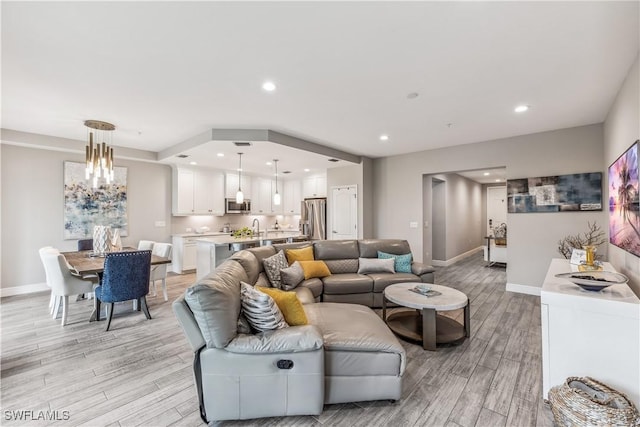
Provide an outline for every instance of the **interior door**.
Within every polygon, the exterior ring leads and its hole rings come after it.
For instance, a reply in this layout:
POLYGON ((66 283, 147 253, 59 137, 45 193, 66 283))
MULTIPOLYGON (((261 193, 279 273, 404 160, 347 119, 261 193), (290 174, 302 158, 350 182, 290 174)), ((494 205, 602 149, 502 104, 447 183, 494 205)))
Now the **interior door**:
POLYGON ((507 201, 506 186, 497 186, 495 187, 487 187, 487 202, 486 206, 487 228, 487 236, 492 234, 493 229, 504 223, 506 224, 507 206, 507 201))
POLYGON ((355 184, 349 186, 333 187, 331 191, 331 222, 332 226, 329 239, 335 240, 348 239, 358 239, 357 221, 358 213, 357 208, 358 204, 357 195, 357 188, 355 184))

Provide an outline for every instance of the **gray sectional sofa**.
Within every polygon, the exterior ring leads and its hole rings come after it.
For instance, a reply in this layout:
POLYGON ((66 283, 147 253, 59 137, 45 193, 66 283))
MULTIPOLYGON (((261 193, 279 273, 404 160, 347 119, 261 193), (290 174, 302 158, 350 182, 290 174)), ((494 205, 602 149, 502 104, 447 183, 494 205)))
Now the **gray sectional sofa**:
MULTIPOLYGON (((205 422, 278 416, 321 414, 324 404, 373 400, 399 400, 406 359, 404 348, 378 315, 365 305, 333 302, 316 303, 316 300, 340 300, 374 305, 383 287, 394 279, 388 276, 374 276, 364 279, 356 273, 348 272, 331 274, 343 278, 342 282, 323 279, 301 284, 294 290, 302 304, 309 324, 252 334, 238 332, 241 307, 241 281, 256 286, 266 280, 261 261, 283 247, 263 247, 238 252, 208 275, 186 290, 185 295, 173 303, 173 309, 194 353, 194 375, 200 403, 201 416, 205 422)), ((391 253, 405 253, 409 246, 403 241, 370 240, 366 241, 316 242, 314 248, 317 259, 332 260, 356 259, 363 254, 373 256, 380 247, 391 253)), ((416 263, 414 271, 422 274, 397 276, 398 281, 433 280, 433 271, 416 263)))

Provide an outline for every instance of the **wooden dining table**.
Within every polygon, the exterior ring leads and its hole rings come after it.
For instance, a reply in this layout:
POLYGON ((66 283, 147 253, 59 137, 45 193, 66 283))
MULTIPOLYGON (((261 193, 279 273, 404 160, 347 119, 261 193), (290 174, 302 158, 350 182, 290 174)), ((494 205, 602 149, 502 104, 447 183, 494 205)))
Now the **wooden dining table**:
MULTIPOLYGON (((81 275, 100 273, 104 271, 105 256, 95 256, 91 250, 86 251, 62 252, 68 263, 81 275)), ((151 265, 167 264, 172 262, 169 258, 157 256, 152 254, 151 261, 151 265)), ((138 249, 131 247, 124 247, 121 252, 126 252, 137 251, 138 249)))
MULTIPOLYGON (((89 274, 97 274, 101 275, 104 271, 105 256, 98 256, 93 254, 93 251, 89 250, 85 251, 62 252, 68 263, 76 270, 79 275, 83 276, 89 274)), ((152 254, 151 259, 151 265, 167 264, 171 262, 170 258, 162 257, 152 254)), ((94 301, 94 309, 90 316, 90 322, 97 320, 97 314, 95 300, 94 301)), ((131 247, 124 247, 121 252, 125 252, 138 251, 138 249, 131 247)), ((134 310, 136 307, 134 302, 134 304, 134 310)))

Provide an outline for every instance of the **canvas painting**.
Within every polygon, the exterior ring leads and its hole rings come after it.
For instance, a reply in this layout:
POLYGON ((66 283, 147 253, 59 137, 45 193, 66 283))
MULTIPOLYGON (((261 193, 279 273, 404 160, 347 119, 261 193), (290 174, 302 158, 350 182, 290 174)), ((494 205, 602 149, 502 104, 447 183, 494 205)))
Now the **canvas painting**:
POLYGON ((93 225, 100 225, 109 226, 113 229, 119 229, 120 236, 127 236, 128 232, 127 205, 127 167, 114 167, 114 180, 110 185, 102 184, 95 189, 92 188, 91 181, 85 179, 85 167, 84 163, 65 161, 64 166, 64 239, 70 239, 89 238, 93 236, 93 225))
POLYGON ((581 211, 595 211, 602 210, 602 172, 587 173, 507 180, 508 213, 516 213, 558 212, 581 211))
POLYGON ((635 255, 640 256, 639 184, 638 167, 638 149, 639 141, 637 141, 610 166, 608 171, 609 189, 609 229, 610 243, 623 249, 635 255))

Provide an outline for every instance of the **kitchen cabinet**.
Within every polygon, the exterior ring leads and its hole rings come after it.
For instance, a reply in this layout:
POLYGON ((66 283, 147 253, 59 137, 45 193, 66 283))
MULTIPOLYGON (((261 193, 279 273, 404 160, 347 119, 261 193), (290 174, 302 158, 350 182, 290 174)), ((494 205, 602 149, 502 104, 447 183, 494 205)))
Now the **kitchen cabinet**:
POLYGON ((172 239, 173 248, 172 259, 172 268, 173 272, 180 274, 196 269, 197 251, 197 244, 195 239, 181 236, 174 236, 172 239))
POLYGON ((184 215, 224 215, 224 176, 222 172, 210 170, 199 170, 183 168, 175 168, 173 175, 173 215, 179 216, 184 215))
POLYGON ((314 175, 304 178, 303 183, 303 198, 313 198, 326 197, 327 192, 326 189, 327 184, 326 177, 326 173, 321 175, 314 175))
POLYGON ((286 215, 299 215, 301 212, 302 190, 302 182, 299 180, 289 180, 284 182, 283 189, 282 197, 283 203, 283 213, 286 215))
MULTIPOLYGON (((238 173, 226 173, 225 178, 225 198, 235 198, 238 190, 238 173)), ((251 190, 252 181, 251 177, 243 174, 241 188, 245 199, 252 199, 252 188, 251 190)))
POLYGON ((253 177, 252 184, 251 213, 255 215, 266 215, 272 213, 271 200, 271 180, 269 179, 258 177, 253 177))

